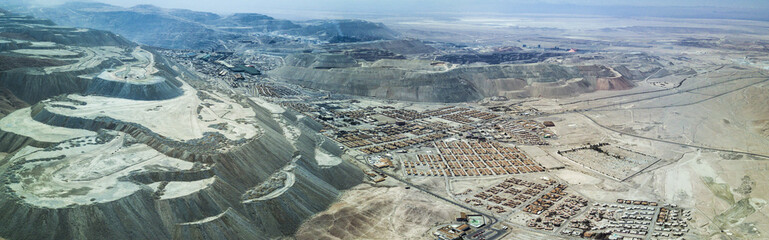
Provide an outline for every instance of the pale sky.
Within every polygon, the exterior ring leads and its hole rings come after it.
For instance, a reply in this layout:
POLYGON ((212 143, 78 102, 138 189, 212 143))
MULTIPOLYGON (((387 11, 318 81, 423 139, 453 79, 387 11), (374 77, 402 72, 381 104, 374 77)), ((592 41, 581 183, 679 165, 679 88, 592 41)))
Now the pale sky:
MULTIPOLYGON (((218 13, 223 14, 239 12, 272 13, 276 12, 297 11, 341 12, 350 13, 405 14, 415 14, 431 12, 461 12, 465 11, 480 12, 496 12, 547 11, 553 8, 559 8, 566 4, 586 6, 632 6, 655 7, 683 6, 688 7, 707 7, 722 11, 728 8, 735 9, 769 9, 769 0, 616 0, 322 0, 194 0, 91 0, 125 7, 129 7, 140 4, 150 4, 166 8, 178 8, 218 13)), ((28 0, 34 2, 63 2, 69 0, 28 0)), ((565 11, 561 8, 559 12, 565 11)))

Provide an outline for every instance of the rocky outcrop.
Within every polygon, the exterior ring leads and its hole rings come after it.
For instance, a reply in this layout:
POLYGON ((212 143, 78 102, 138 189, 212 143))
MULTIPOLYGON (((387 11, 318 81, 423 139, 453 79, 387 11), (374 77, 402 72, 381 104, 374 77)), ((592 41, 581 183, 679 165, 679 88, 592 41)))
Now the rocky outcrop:
POLYGON ((176 171, 172 172, 166 171, 159 171, 147 172, 135 173, 130 175, 127 180, 135 181, 136 182, 145 184, 149 184, 157 182, 166 182, 170 181, 187 182, 196 181, 210 178, 215 177, 215 168, 211 167, 207 167, 205 168, 182 171, 176 171))

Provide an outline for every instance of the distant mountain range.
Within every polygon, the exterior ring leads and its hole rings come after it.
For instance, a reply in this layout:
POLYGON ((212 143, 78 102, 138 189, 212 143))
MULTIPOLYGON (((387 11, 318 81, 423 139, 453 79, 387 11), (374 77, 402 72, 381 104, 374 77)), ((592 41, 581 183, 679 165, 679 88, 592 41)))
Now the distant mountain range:
POLYGON ((19 0, 10 0, 0 3, 1 7, 40 18, 51 19, 59 25, 82 27, 112 31, 134 41, 151 46, 176 49, 206 49, 219 46, 222 40, 247 39, 259 34, 283 34, 306 37, 328 42, 350 42, 395 39, 400 35, 383 24, 357 20, 320 20, 297 23, 287 20, 276 19, 265 15, 253 13, 239 13, 227 16, 206 12, 200 12, 182 9, 167 9, 149 5, 139 5, 129 8, 94 2, 72 2, 50 7, 36 7, 19 0))

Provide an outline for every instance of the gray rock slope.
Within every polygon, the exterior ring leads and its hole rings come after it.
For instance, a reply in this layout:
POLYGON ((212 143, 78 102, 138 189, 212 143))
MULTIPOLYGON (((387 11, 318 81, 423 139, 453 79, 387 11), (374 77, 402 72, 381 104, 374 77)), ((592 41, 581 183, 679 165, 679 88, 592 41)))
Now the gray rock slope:
POLYGON ((365 66, 344 55, 332 54, 297 54, 287 57, 285 65, 267 73, 271 76, 284 81, 312 88, 327 90, 339 93, 399 100, 434 102, 458 102, 473 101, 492 96, 525 97, 530 96, 555 97, 568 96, 597 90, 596 79, 616 77, 609 68, 601 66, 587 66, 573 67, 549 64, 498 65, 445 67, 446 63, 429 61, 399 60, 381 60, 365 66))
POLYGON ((210 49, 221 45, 221 40, 246 39, 251 40, 255 34, 260 34, 274 32, 299 36, 307 36, 330 42, 354 42, 378 40, 389 40, 397 38, 400 34, 379 23, 357 20, 324 20, 310 21, 299 24, 287 20, 275 19, 266 15, 251 13, 240 13, 224 16, 212 13, 177 9, 165 9, 150 5, 139 5, 128 8, 101 3, 89 2, 69 2, 56 6, 39 7, 27 1, 7 0, 0 3, 0 7, 5 7, 41 18, 50 19, 61 25, 84 27, 114 32, 145 45, 175 49, 210 49))
MULTIPOLYGON (((190 181, 214 176, 216 181, 207 188, 189 195, 168 199, 155 199, 151 190, 147 189, 112 202, 72 206, 65 208, 42 208, 26 203, 7 190, 0 192, 0 217, 9 221, 0 228, 0 236, 11 239, 148 239, 162 239, 166 238, 183 239, 230 239, 234 236, 241 239, 252 239, 255 233, 259 236, 289 236, 294 233, 302 221, 323 210, 336 200, 341 191, 360 183, 363 177, 362 172, 351 164, 343 161, 336 166, 321 166, 315 161, 313 152, 319 149, 330 152, 339 146, 315 142, 319 140, 331 141, 305 127, 302 135, 293 145, 265 123, 265 133, 252 141, 229 152, 201 157, 195 155, 194 151, 174 155, 191 159, 211 160, 213 167, 209 170, 193 172, 178 172, 138 175, 131 176, 132 181, 147 183, 167 181, 190 181), (294 165, 292 172, 297 180, 284 192, 271 199, 252 201, 240 201, 243 192, 259 184, 288 164, 294 165), (219 233, 225 225, 233 228, 219 233)), ((177 153, 165 144, 156 142, 151 146, 162 152, 177 153)), ((151 137, 139 135, 138 142, 152 143, 151 137)), ((139 131, 115 126, 115 130, 130 132, 139 131)), ((73 122, 60 118, 49 118, 49 121, 73 122)))
MULTIPOLYGON (((89 119, 58 114, 47 110, 48 101, 35 104, 31 109, 30 117, 35 121, 52 126, 90 130, 98 133, 97 139, 124 136, 128 144, 142 144, 167 157, 191 163, 193 167, 188 170, 172 170, 162 169, 133 172, 118 180, 138 185, 140 189, 126 196, 107 201, 94 201, 90 203, 75 203, 60 207, 27 201, 11 188, 11 184, 18 184, 17 170, 34 161, 57 161, 68 156, 29 160, 13 157, 28 146, 41 148, 42 153, 59 151, 70 143, 39 142, 21 133, 0 132, 1 151, 10 152, 9 156, 0 160, 0 238, 11 239, 261 239, 267 236, 277 237, 288 236, 295 232, 301 222, 332 204, 342 191, 362 182, 364 173, 349 162, 341 160, 331 165, 317 162, 315 153, 322 152, 339 158, 339 146, 317 132, 319 124, 310 119, 300 117, 294 112, 275 113, 247 99, 237 99, 238 103, 254 110, 256 116, 251 119, 262 132, 253 137, 233 141, 218 134, 204 134, 203 138, 184 141, 174 140, 156 133, 142 125, 105 117, 89 119), (261 200, 243 198, 246 192, 262 185, 279 171, 295 176, 293 183, 261 200), (172 183, 183 184, 201 180, 212 181, 201 189, 179 195, 164 195, 161 190, 172 183), (289 139, 283 131, 287 128, 298 128, 302 132, 297 139, 289 139)), ((105 83, 81 76, 101 71, 110 66, 99 65, 77 72, 45 79, 45 75, 36 75, 21 71, 3 77, 1 82, 18 95, 31 103, 65 93, 96 94, 108 97, 133 99, 137 95, 146 100, 173 98, 179 83, 172 79, 180 77, 196 86, 203 85, 182 67, 155 54, 155 65, 159 71, 157 75, 166 79, 165 85, 154 90, 129 87, 105 83)))

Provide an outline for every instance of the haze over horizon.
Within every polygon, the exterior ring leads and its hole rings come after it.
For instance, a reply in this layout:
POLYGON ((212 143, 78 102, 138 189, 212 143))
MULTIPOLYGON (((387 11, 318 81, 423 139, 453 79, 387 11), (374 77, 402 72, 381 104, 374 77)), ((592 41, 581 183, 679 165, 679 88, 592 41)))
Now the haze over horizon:
POLYGON ((769 1, 741 0, 727 2, 714 0, 698 0, 666 1, 662 0, 632 1, 610 0, 606 1, 590 0, 537 0, 533 1, 511 0, 484 0, 471 2, 454 0, 439 1, 435 0, 419 1, 418 2, 405 0, 384 1, 362 0, 357 1, 343 0, 318 1, 300 0, 275 1, 257 0, 251 1, 243 0, 213 1, 193 0, 170 0, 166 1, 138 0, 110 0, 88 1, 52 0, 32 0, 32 4, 53 5, 68 2, 100 2, 125 7, 147 4, 165 8, 175 8, 226 14, 247 12, 272 14, 294 19, 315 18, 306 14, 313 12, 324 12, 327 18, 341 17, 366 14, 405 16, 417 16, 434 13, 448 13, 460 15, 464 13, 478 13, 482 12, 508 14, 535 13, 576 14, 666 17, 694 17, 743 18, 747 19, 756 18, 763 20, 760 13, 765 9, 769 9, 769 1), (345 13, 339 16, 328 13, 345 13), (752 14, 746 16, 743 12, 752 14))

